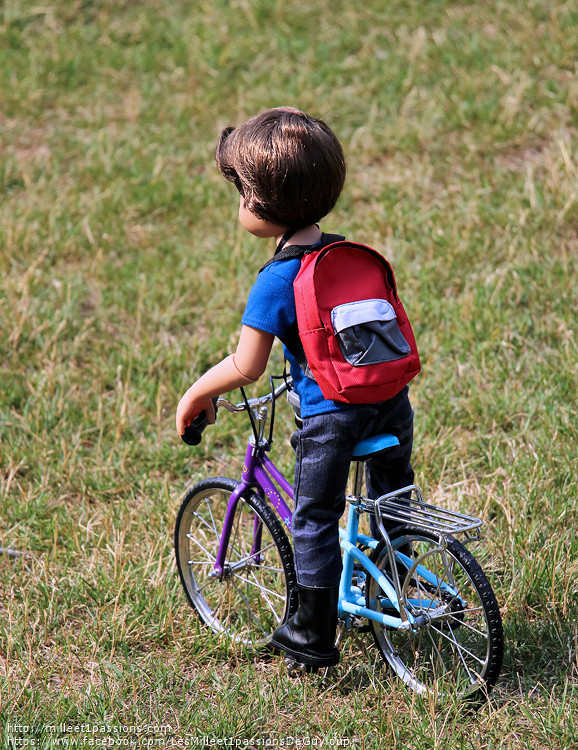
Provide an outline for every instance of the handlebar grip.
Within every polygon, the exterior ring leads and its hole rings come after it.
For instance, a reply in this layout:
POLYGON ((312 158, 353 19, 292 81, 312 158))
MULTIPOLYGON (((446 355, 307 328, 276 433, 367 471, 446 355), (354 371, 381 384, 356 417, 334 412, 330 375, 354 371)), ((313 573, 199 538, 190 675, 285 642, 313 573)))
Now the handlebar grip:
MULTIPOLYGON (((189 445, 194 446, 198 445, 202 439, 202 433, 209 423, 205 411, 202 411, 185 429, 184 433, 181 437, 184 442, 189 445)), ((212 399, 215 410, 215 417, 217 413, 217 397, 212 399)))

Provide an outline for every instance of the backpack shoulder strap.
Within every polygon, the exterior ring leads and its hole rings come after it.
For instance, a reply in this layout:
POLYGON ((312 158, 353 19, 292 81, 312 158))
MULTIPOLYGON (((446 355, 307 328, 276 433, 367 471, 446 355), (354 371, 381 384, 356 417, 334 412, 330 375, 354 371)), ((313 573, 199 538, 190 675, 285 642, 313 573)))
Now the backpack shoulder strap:
POLYGON ((265 268, 275 262, 288 260, 297 258, 301 259, 306 255, 323 249, 326 246, 341 241, 346 240, 344 236, 323 233, 320 241, 313 245, 291 245, 285 246, 284 237, 281 241, 273 257, 264 264, 259 271, 259 273, 265 268))
POLYGON ((327 234, 323 233, 322 238, 318 246, 314 246, 315 249, 319 249, 326 246, 334 243, 339 242, 345 241, 345 236, 334 234, 327 234))

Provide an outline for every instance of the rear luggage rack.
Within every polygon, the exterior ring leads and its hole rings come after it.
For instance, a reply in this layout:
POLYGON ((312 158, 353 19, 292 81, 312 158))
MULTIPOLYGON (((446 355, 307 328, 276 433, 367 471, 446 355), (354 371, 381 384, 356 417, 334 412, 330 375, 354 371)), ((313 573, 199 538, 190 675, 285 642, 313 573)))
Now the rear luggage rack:
POLYGON ((465 534, 471 539, 477 538, 479 534, 476 530, 484 523, 481 519, 425 503, 420 489, 416 485, 411 485, 373 500, 367 499, 363 506, 364 511, 375 514, 378 525, 382 527, 385 519, 417 527, 445 535, 465 534))

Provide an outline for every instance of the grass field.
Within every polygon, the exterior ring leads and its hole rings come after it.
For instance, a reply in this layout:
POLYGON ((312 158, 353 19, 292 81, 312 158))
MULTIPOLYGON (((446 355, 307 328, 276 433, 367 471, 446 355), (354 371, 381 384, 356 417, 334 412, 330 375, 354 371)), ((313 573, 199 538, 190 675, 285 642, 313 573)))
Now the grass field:
MULTIPOLYGON (((226 738, 243 746, 281 745, 285 738, 324 747, 578 749, 577 330, 578 182, 578 13, 570 0, 305 2, 301 0, 45 0, 3 0, 0 14, 0 547, 27 552, 27 557, 0 556, 0 746, 50 748, 106 739, 111 747, 174 747, 226 738), (271 106, 290 103, 327 119, 344 144, 350 172, 345 192, 325 227, 379 248, 391 259, 420 347, 424 369, 411 391, 416 418, 415 468, 430 499, 485 518, 485 537, 476 550, 486 561, 502 609, 507 646, 503 675, 490 701, 475 717, 413 697, 384 673, 321 687, 313 678, 289 680, 281 661, 231 648, 199 628, 175 577, 171 535, 181 493, 197 477, 239 473, 246 426, 242 417, 225 416, 196 450, 185 447, 174 432, 175 403, 193 378, 234 347, 247 292, 270 249, 237 228, 235 194, 213 167, 214 146, 221 128, 271 106)), ((286 470, 292 465, 279 421, 277 454, 286 470)))

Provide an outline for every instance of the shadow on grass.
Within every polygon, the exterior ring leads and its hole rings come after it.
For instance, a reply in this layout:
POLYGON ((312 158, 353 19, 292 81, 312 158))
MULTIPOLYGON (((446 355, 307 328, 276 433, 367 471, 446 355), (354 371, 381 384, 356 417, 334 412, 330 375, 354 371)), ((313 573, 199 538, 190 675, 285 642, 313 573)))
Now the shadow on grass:
POLYGON ((499 684, 502 693, 524 697, 540 695, 546 698, 550 696, 553 688, 563 689, 565 682, 578 682, 578 611, 574 611, 564 621, 554 617, 550 620, 525 620, 518 618, 509 619, 504 624, 504 633, 506 646, 503 669, 499 684))

